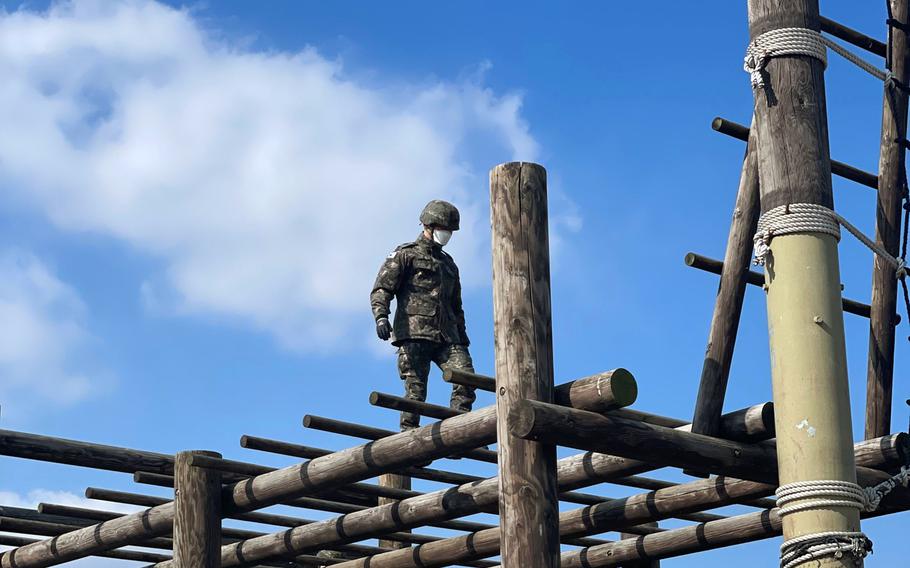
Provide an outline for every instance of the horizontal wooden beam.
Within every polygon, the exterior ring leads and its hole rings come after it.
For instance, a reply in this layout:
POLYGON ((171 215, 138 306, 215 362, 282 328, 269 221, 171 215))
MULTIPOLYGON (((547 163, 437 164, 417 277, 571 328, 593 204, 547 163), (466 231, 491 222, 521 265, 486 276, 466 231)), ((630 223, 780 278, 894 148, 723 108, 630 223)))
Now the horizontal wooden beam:
MULTIPOLYGON (((471 413, 328 455, 239 482, 225 492, 224 513, 251 511, 303 495, 328 491, 387 472, 467 450, 495 440, 495 407, 488 407, 471 413)), ((169 531, 174 519, 174 503, 168 503, 150 509, 62 535, 56 539, 28 545, 0 555, 0 568, 33 568, 54 565, 151 538, 169 531)))
POLYGON ((820 23, 822 31, 849 43, 866 51, 884 58, 887 52, 887 45, 883 42, 861 33, 826 17, 820 15, 820 23))
POLYGON ((708 474, 731 475, 756 481, 775 482, 777 474, 775 449, 773 445, 747 444, 705 436, 617 417, 607 414, 603 415, 535 401, 522 401, 513 407, 510 417, 511 433, 518 437, 646 461, 656 464, 677 467, 708 474))
MULTIPOLYGON (((715 274, 720 275, 723 269, 723 262, 719 260, 692 252, 688 252, 683 260, 687 266, 715 274)), ((871 313, 871 309, 870 305, 846 298, 842 298, 843 311, 849 313, 863 317, 869 318, 871 313)), ((764 274, 754 271, 749 271, 747 275, 747 283, 754 286, 763 287, 765 282, 764 274)), ((901 318, 900 314, 895 314, 895 322, 900 324, 901 318)))
MULTIPOLYGON (((831 160, 831 172, 841 177, 855 182, 870 188, 877 190, 878 186, 878 177, 874 174, 859 169, 839 161, 831 160)), ((718 132, 743 141, 748 141, 749 131, 749 127, 717 116, 712 122, 712 129, 718 132)))
MULTIPOLYGON (((122 549, 117 549, 98 553, 94 556, 98 557, 133 561, 147 563, 153 563, 162 562, 170 559, 170 556, 150 552, 122 549)), ((10 535, 0 535, 0 545, 14 547, 18 547, 39 542, 39 539, 10 535)))

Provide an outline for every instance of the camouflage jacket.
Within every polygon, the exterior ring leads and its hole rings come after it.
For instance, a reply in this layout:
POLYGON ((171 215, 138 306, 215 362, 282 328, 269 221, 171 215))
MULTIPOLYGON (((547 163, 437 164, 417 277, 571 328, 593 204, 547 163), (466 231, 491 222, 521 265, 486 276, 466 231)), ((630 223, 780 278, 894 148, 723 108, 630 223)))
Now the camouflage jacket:
POLYGON ((371 295, 372 312, 376 320, 389 316, 392 297, 396 298, 397 305, 393 326, 393 344, 398 345, 407 339, 421 339, 444 343, 469 345, 469 340, 467 335, 461 297, 461 288, 457 266, 451 256, 444 252, 441 247, 421 234, 415 242, 401 245, 387 257, 378 274, 371 295))

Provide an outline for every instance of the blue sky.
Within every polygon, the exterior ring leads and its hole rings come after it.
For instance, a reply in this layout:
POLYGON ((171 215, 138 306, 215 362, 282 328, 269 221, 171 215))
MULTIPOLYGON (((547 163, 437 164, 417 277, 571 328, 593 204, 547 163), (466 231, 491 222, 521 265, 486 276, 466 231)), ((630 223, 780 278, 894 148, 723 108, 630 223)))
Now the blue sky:
MULTIPOLYGON (((744 145, 710 131, 710 120, 718 115, 748 124, 752 98, 741 60, 747 40, 746 3, 715 0, 695 3, 479 3, 268 2, 151 3, 147 2, 4 3, 0 24, 0 131, 0 308, 7 323, 0 328, 0 427, 166 452, 192 448, 216 449, 228 457, 284 466, 288 461, 239 449, 238 438, 247 433, 335 449, 353 445, 353 440, 301 429, 302 415, 312 413, 394 428, 396 415, 367 405, 369 391, 400 392, 392 348, 375 340, 367 296, 380 261, 393 247, 416 236, 418 210, 431 198, 449 198, 462 208, 466 222, 449 247, 465 274, 465 306, 476 368, 490 374, 493 368, 487 170, 513 158, 545 164, 550 178, 554 344, 557 382, 620 366, 633 370, 640 384, 639 409, 686 418, 692 414, 717 278, 686 268, 681 261, 688 250, 722 258, 744 145)), ((832 157, 870 171, 877 168, 882 89, 872 78, 832 55, 826 79, 832 157)), ((0 495, 8 502, 31 503, 49 491, 72 501, 87 485, 160 493, 121 476, 7 458, 0 460, 0 495)), ((748 290, 726 409, 771 399, 764 300, 757 289, 748 290)), ((868 323, 848 313, 845 317, 855 434, 861 438, 868 323)), ((868 302, 872 257, 847 236, 840 245, 845 296, 868 302)), ((742 567, 768 566, 779 544, 774 540, 667 562, 674 566, 699 566, 735 560, 742 567)), ((869 235, 873 232, 874 192, 835 177, 836 207, 869 235)), ((884 8, 859 10, 849 1, 825 1, 822 14, 884 39, 884 8)), ((876 544, 875 564, 897 565, 899 516, 864 524, 876 544)), ((906 329, 899 329, 894 429, 907 425, 906 329)), ((449 392, 434 372, 429 400, 445 404, 449 392)), ((451 462, 452 469, 492 475, 490 466, 451 462)), ((625 495, 623 488, 602 487, 603 495, 625 495)))

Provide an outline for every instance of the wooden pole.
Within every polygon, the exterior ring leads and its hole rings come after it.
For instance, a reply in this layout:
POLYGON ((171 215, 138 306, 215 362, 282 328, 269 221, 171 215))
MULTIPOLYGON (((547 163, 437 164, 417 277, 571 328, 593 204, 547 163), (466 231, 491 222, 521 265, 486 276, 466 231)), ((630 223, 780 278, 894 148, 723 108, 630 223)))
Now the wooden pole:
MULTIPOLYGON (((890 433, 895 337, 895 322, 893 316, 896 305, 898 284, 893 267, 878 255, 874 255, 866 398, 865 437, 870 438, 890 433)), ((908 104, 908 96, 904 91, 886 82, 883 105, 876 216, 876 242, 893 256, 899 256, 901 229, 901 203, 904 190, 904 168, 905 154, 901 139, 906 139, 908 104)), ((891 49, 891 70, 895 79, 906 85, 909 77, 907 33, 889 26, 891 49)), ((889 0, 894 20, 907 24, 910 19, 908 0, 889 0)))
POLYGON ((757 142, 753 133, 749 139, 734 207, 723 266, 712 318, 692 425, 692 432, 712 436, 718 436, 721 426, 720 422, 728 379, 731 366, 750 264, 753 245, 752 240, 756 231, 759 214, 759 190, 758 183, 757 142))
MULTIPOLYGON (((392 473, 390 474, 384 474, 379 477, 379 485, 383 487, 411 490, 411 478, 401 475, 392 473)), ((397 549, 406 548, 410 546, 405 543, 391 540, 379 539, 379 547, 397 549)), ((399 501, 385 497, 381 497, 377 500, 379 505, 390 503, 396 503, 399 501)))
POLYGON ((490 173, 493 275, 494 330, 500 484, 499 511, 503 539, 502 564, 505 568, 557 568, 559 560, 558 506, 556 476, 556 447, 514 437, 510 433, 510 410, 518 403, 527 400, 552 402, 554 387, 550 290, 546 170, 537 164, 512 162, 496 166, 490 173))
POLYGON ((174 543, 174 563, 177 568, 220 568, 221 526, 221 472, 193 466, 190 462, 194 454, 217 458, 221 458, 221 453, 205 451, 182 451, 177 453, 175 463, 175 512, 173 533, 174 543))
MULTIPOLYGON (((768 315, 780 485, 811 480, 856 481, 841 299, 837 242, 832 235, 817 233, 775 235, 770 244, 771 252, 766 271, 768 315)), ((762 212, 790 204, 809 203, 833 209, 823 62, 810 56, 788 55, 771 58, 763 72, 766 87, 754 89, 762 212)), ((818 0, 748 0, 750 38, 754 38, 770 30, 791 27, 819 29, 818 0)), ((800 511, 783 518, 784 540, 829 531, 860 531, 859 510, 836 507, 800 511)), ((826 566, 854 566, 852 554, 841 558, 825 557, 826 566)))

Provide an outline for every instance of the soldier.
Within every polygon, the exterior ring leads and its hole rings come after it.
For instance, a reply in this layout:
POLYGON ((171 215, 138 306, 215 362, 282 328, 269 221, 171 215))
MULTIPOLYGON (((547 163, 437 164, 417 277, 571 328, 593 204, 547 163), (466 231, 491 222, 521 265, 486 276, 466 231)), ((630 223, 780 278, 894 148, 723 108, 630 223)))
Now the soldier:
MULTIPOLYGON (((401 379, 405 382, 405 397, 425 402, 430 363, 434 362, 442 370, 457 369, 473 372, 461 296, 461 288, 457 266, 451 256, 442 250, 459 226, 459 212, 451 203, 434 199, 423 210, 419 217, 424 229, 416 241, 399 246, 385 260, 376 279, 371 296, 371 303, 378 336, 398 347, 398 368, 401 379), (397 303, 394 325, 389 322, 390 302, 394 296, 397 303)), ((474 388, 454 384, 449 405, 455 410, 469 411, 475 399, 474 388)), ((419 426, 419 414, 402 412, 400 422, 402 431, 419 426)))

